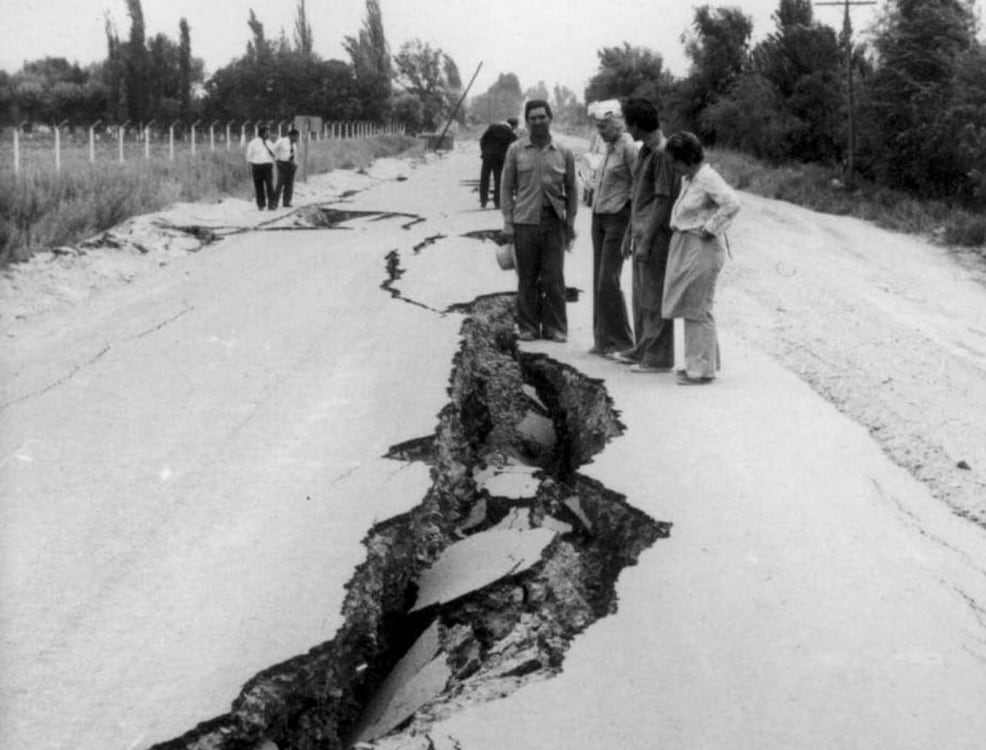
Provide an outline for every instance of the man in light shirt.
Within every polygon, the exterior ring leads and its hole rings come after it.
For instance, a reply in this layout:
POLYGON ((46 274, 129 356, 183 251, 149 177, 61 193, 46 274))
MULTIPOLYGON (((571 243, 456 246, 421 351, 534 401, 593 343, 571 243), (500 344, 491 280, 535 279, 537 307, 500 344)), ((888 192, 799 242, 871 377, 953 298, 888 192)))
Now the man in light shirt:
POLYGON ((621 247, 630 216, 630 204, 633 174, 637 153, 637 149, 630 135, 625 132, 620 103, 616 99, 593 103, 589 108, 604 146, 601 164, 597 169, 593 190, 592 215, 593 273, 593 331, 594 343, 589 353, 603 356, 633 348, 634 341, 628 318, 624 295, 620 285, 623 262, 621 247))
POLYGON ((552 113, 548 101, 530 100, 525 105, 525 120, 529 134, 513 142, 507 151, 501 186, 501 207, 504 219, 504 236, 515 243, 518 279, 517 314, 520 341, 531 341, 541 338, 560 343, 567 341, 566 291, 563 271, 565 250, 570 247, 575 238, 574 224, 578 203, 574 156, 570 150, 554 140, 550 132, 552 113))
POLYGON ((268 127, 260 126, 257 131, 257 136, 247 144, 246 159, 251 167, 257 205, 260 210, 267 208, 274 210, 277 206, 274 192, 273 173, 275 157, 268 139, 268 127))
POLYGON ((275 208, 283 195, 283 208, 291 207, 294 179, 297 168, 296 157, 296 145, 299 139, 299 131, 292 127, 286 136, 279 138, 275 143, 273 149, 276 165, 276 184, 273 204, 275 208))

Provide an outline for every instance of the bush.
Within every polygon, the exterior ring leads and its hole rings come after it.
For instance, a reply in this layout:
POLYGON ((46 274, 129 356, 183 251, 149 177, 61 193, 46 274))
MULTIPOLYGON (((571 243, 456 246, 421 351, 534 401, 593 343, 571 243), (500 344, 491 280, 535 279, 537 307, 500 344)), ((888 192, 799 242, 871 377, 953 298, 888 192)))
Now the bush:
POLYGON ((874 222, 879 226, 896 231, 941 236, 948 244, 975 247, 986 246, 986 217, 968 210, 950 205, 944 201, 919 199, 905 192, 860 180, 856 190, 847 190, 841 183, 841 171, 814 164, 800 164, 772 167, 740 152, 718 149, 709 153, 709 160, 732 186, 767 197, 782 200, 821 212, 855 217, 874 222))

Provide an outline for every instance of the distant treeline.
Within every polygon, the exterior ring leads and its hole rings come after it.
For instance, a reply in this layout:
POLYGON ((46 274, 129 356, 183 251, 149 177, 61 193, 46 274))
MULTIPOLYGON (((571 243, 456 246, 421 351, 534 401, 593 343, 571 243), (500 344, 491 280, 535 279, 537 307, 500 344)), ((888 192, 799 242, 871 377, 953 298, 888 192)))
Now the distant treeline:
MULTIPOLYGON (((519 114, 525 97, 551 100, 557 124, 586 124, 586 101, 644 96, 658 102, 665 130, 692 129, 708 143, 732 147, 773 163, 802 162, 845 167, 850 160, 850 101, 854 118, 854 163, 857 173, 879 185, 986 209, 986 49, 978 34, 976 0, 886 0, 870 45, 855 44, 848 15, 840 31, 817 20, 811 0, 779 0, 772 33, 752 46, 753 20, 738 7, 698 7, 683 42, 692 66, 687 77, 677 79, 664 70, 661 52, 627 44, 598 50, 599 67, 580 99, 573 91, 541 82, 525 90, 514 73, 505 72, 484 92, 476 92, 459 119, 482 123, 519 114)), ((298 0, 293 34, 271 39, 251 10, 245 54, 204 79, 202 61, 192 55, 191 32, 185 18, 179 21, 177 43, 163 34, 146 38, 140 0, 126 0, 131 24, 126 40, 107 22, 107 59, 86 67, 51 58, 31 62, 12 75, 0 72, 0 123, 129 122, 288 120, 296 114, 318 115, 327 120, 399 121, 412 133, 440 128, 462 91, 462 81, 456 63, 440 49, 414 39, 390 54, 378 0, 367 0, 363 27, 343 41, 349 60, 324 60, 314 53, 304 0, 298 0)))

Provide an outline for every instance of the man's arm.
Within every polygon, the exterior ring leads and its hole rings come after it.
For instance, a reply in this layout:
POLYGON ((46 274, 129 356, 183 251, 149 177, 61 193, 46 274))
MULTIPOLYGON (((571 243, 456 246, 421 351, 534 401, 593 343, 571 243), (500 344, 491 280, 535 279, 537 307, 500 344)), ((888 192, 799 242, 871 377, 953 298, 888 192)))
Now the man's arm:
POLYGON ((566 237, 569 248, 576 236, 574 225, 579 201, 577 179, 576 175, 574 153, 565 148, 565 179, 566 201, 566 237))
POLYGON ((648 258, 660 229, 669 227, 672 208, 680 190, 680 179, 667 159, 661 158, 660 154, 653 154, 652 159, 652 164, 647 167, 653 169, 653 174, 647 176, 652 180, 655 197, 655 206, 644 229, 640 244, 636 248, 637 257, 648 258))
POLYGON ((513 218, 514 205, 515 201, 514 195, 516 186, 516 155, 517 149, 516 142, 508 148, 505 158, 501 179, 501 193, 500 200, 504 221, 503 233, 508 238, 512 238, 514 233, 513 218))

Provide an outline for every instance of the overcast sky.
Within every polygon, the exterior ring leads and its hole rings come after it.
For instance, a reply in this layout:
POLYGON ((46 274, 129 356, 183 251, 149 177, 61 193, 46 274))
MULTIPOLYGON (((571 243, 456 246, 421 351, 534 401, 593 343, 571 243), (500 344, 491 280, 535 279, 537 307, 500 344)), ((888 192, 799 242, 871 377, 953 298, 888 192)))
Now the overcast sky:
MULTIPOLYGON (((687 62, 680 39, 700 2, 685 0, 626 0, 611 5, 600 0, 381 0, 384 28, 392 52, 396 53, 403 42, 416 37, 442 49, 455 60, 466 83, 481 61, 484 65, 470 94, 482 92, 503 72, 515 72, 525 90, 542 79, 550 86, 560 82, 582 98, 587 80, 597 71, 599 48, 627 43, 656 50, 663 56, 666 69, 677 75, 687 74, 687 62)), ((124 0, 1 0, 3 22, 0 26, 0 68, 13 73, 26 61, 54 55, 85 64, 106 58, 105 18, 108 13, 123 40, 128 36, 130 24, 124 0)), ((270 37, 277 37, 282 26, 291 37, 298 0, 142 0, 147 37, 162 32, 177 41, 179 20, 185 16, 191 28, 192 54, 205 60, 207 75, 244 53, 250 33, 245 22, 252 7, 270 37)), ((365 0, 306 0, 316 51, 321 57, 348 60, 340 43, 360 29, 365 12, 365 0)), ((773 29, 771 17, 780 0, 740 0, 720 3, 710 0, 710 5, 735 5, 754 18, 754 37, 759 40, 773 29)), ((876 15, 876 7, 860 7, 854 10, 854 27, 862 34, 876 15)), ((818 7, 815 17, 839 29, 843 10, 833 7, 818 7)))

